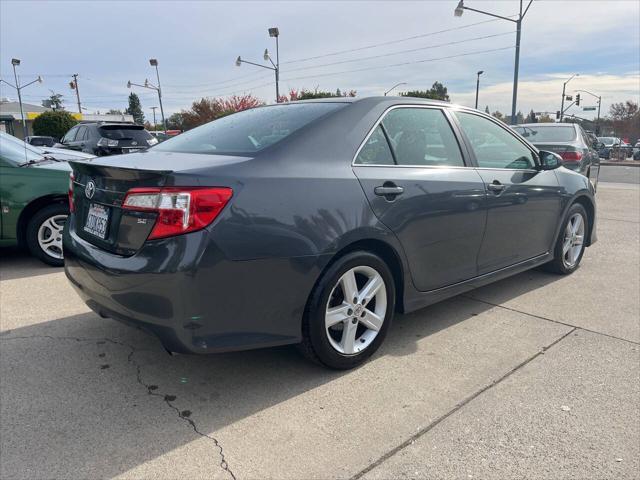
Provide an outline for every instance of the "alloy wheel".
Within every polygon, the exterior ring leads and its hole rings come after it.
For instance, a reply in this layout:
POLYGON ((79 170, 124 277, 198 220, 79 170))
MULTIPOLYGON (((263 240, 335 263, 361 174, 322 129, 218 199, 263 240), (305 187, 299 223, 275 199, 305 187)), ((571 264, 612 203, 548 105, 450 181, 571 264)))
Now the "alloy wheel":
POLYGON ((384 280, 380 273, 370 266, 357 266, 349 270, 342 275, 332 290, 327 303, 325 317, 325 326, 327 337, 332 347, 341 354, 348 355, 356 355, 363 351, 374 341, 384 322, 387 308, 387 292, 384 280))
POLYGON ((56 259, 63 259, 62 240, 62 236, 64 225, 68 215, 55 215, 46 219, 38 228, 37 237, 38 243, 40 247, 47 255, 56 259))
POLYGON ((568 268, 573 268, 577 263, 580 257, 581 252, 584 247, 584 242, 585 224, 583 216, 579 213, 575 213, 570 218, 565 228, 564 238, 562 247, 563 263, 568 268))

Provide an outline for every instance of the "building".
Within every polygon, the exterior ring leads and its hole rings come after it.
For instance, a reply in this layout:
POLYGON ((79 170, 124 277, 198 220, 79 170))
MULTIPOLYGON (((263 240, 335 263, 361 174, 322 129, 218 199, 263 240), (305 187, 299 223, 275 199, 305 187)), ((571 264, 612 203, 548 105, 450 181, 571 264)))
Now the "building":
MULTIPOLYGON (((23 137, 22 117, 19 102, 9 101, 4 98, 0 100, 0 130, 22 139, 23 137)), ((33 119, 42 113, 51 109, 45 107, 26 103, 22 103, 26 119, 28 135, 33 135, 32 127, 33 119)))
MULTIPOLYGON (((23 140, 23 134, 22 117, 19 103, 4 98, 0 100, 0 130, 17 137, 23 140)), ((80 123, 97 122, 132 123, 134 122, 133 116, 126 114, 98 114, 78 113, 70 112, 73 117, 77 119, 80 123)), ((42 113, 52 109, 22 102, 23 108, 26 120, 28 135, 33 135, 32 125, 34 119, 42 113)))

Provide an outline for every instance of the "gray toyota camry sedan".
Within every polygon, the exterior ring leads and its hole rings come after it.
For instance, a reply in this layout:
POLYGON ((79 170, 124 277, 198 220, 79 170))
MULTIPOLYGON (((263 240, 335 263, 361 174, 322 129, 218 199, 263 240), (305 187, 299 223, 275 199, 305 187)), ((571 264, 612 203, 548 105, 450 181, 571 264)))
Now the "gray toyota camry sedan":
POLYGON ((563 275, 578 269, 585 248, 596 240, 594 191, 588 179, 561 166, 561 160, 556 153, 540 151, 500 122, 478 111, 440 102, 408 98, 381 97, 298 102, 261 107, 227 116, 168 140, 143 152, 72 164, 69 195, 71 213, 64 232, 65 272, 85 302, 98 313, 154 332, 169 352, 205 353, 294 344, 310 359, 331 368, 346 369, 359 365, 380 348, 396 312, 408 312, 539 265, 563 275))

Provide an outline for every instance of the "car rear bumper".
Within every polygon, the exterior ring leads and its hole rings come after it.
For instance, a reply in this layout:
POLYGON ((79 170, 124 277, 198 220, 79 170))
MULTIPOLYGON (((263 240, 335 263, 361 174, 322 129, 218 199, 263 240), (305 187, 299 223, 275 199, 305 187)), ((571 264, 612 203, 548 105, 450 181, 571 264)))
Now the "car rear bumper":
POLYGON ((265 347, 299 342, 301 337, 301 321, 306 301, 321 268, 320 257, 278 258, 241 261, 230 261, 211 239, 211 233, 205 230, 146 243, 134 256, 126 257, 103 251, 75 234, 75 215, 70 215, 64 235, 65 273, 84 302, 98 314, 139 327, 156 335, 167 350, 182 353, 209 353, 265 347))

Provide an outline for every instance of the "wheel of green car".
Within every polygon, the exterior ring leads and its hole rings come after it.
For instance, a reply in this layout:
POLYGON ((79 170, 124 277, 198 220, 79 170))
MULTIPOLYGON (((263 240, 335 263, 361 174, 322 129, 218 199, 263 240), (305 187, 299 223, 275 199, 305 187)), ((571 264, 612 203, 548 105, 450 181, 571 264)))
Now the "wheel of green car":
POLYGON ((62 266, 64 262, 63 258, 62 241, 62 236, 63 230, 68 214, 68 206, 62 203, 57 203, 46 206, 35 213, 29 221, 26 233, 26 242, 31 254, 46 263, 53 266, 62 266))

